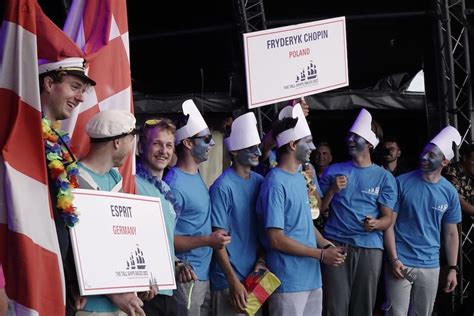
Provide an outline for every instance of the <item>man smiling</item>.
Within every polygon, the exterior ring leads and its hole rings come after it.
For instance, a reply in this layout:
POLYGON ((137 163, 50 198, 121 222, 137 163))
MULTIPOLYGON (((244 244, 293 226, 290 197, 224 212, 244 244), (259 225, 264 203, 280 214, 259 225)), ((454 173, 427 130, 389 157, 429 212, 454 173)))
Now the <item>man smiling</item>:
POLYGON ((212 255, 212 248, 221 248, 231 241, 225 232, 219 231, 212 232, 210 217, 211 206, 209 192, 199 173, 199 164, 207 160, 210 148, 214 145, 210 131, 202 116, 192 100, 188 100, 183 103, 183 114, 187 115, 181 120, 181 125, 176 132, 175 140, 176 152, 178 159, 176 166, 169 171, 165 178, 165 182, 169 185, 181 212, 176 225, 175 236, 175 250, 178 258, 194 270, 197 280, 193 283, 186 283, 178 282, 176 292, 174 296, 178 310, 178 315, 208 315, 210 306, 210 296, 209 267, 212 255))
MULTIPOLYGON (((142 195, 157 197, 161 199, 163 212, 170 250, 173 261, 174 259, 174 243, 173 241, 177 215, 179 211, 176 201, 170 192, 169 186, 162 180, 163 172, 173 156, 176 126, 169 119, 161 118, 146 120, 141 130, 138 149, 140 158, 137 163, 136 174, 136 181, 138 193, 142 195)), ((176 304, 172 297, 174 291, 170 290, 162 290, 154 297, 141 296, 145 303, 143 309, 147 315, 166 315, 173 316, 177 315, 177 311, 176 304)))
POLYGON ((281 282, 281 286, 272 295, 269 300, 270 315, 293 315, 297 316, 310 315, 321 315, 322 299, 322 286, 320 268, 320 262, 332 265, 339 265, 344 261, 345 256, 340 249, 335 247, 321 236, 313 225, 305 179, 298 169, 301 164, 308 162, 311 151, 315 149, 309 127, 304 116, 302 108, 298 104, 293 107, 289 106, 283 109, 273 130, 277 143, 277 166, 269 171, 262 184, 257 203, 257 214, 263 229, 262 239, 266 252, 266 261, 270 270, 277 275, 281 282))
POLYGON ((385 277, 387 293, 387 302, 390 308, 386 315, 431 315, 438 287, 439 267, 440 236, 442 227, 446 244, 446 256, 449 268, 444 291, 449 293, 453 291, 457 284, 457 259, 459 244, 457 225, 461 220, 461 209, 457 192, 453 185, 441 176, 441 170, 454 156, 451 143, 461 144, 461 136, 455 128, 448 126, 427 144, 420 156, 420 169, 397 177, 399 199, 395 207, 393 219, 394 225, 385 232, 385 239, 390 266, 386 266, 385 277))
POLYGON ((250 169, 258 165, 261 153, 258 147, 260 140, 254 114, 250 112, 237 118, 232 124, 230 135, 224 141, 227 149, 231 156, 232 166, 226 169, 211 187, 210 192, 212 204, 211 221, 213 229, 217 231, 232 232, 233 242, 221 249, 215 250, 215 256, 211 266, 210 274, 212 291, 213 309, 215 315, 241 315, 245 314, 248 293, 242 283, 243 279, 253 271, 257 271, 261 268, 266 268, 263 253, 259 251, 260 246, 257 237, 257 222, 255 207, 258 194, 263 177, 250 169))
POLYGON ((82 58, 77 58, 67 58, 58 62, 49 62, 41 59, 38 69, 40 77, 40 95, 43 114, 54 124, 55 122, 69 118, 72 112, 80 103, 84 101, 84 94, 91 85, 94 86, 96 83, 85 74, 85 60, 82 58))
POLYGON ((60 130, 60 122, 70 117, 75 108, 84 100, 84 95, 88 89, 97 83, 86 75, 86 63, 83 58, 71 57, 58 61, 40 60, 38 67, 41 108, 43 119, 43 133, 46 155, 46 162, 48 166, 52 163, 51 159, 56 160, 68 167, 69 172, 64 172, 59 182, 55 171, 50 169, 48 176, 49 189, 60 250, 62 259, 66 285, 66 309, 69 314, 78 308, 82 307, 83 303, 74 301, 79 297, 73 258, 68 226, 74 225, 77 220, 77 214, 72 215, 61 208, 58 199, 65 192, 61 190, 61 182, 68 184, 74 183, 75 158, 69 147, 69 139, 68 134, 60 130), (49 137, 57 137, 57 142, 53 143, 49 137))
POLYGON ((371 315, 375 304, 377 285, 381 271, 383 251, 383 231, 389 227, 391 223, 392 210, 397 199, 397 192, 395 179, 389 172, 371 162, 371 154, 382 136, 382 131, 379 125, 374 122, 369 112, 362 108, 350 131, 347 141, 348 151, 352 161, 330 165, 321 179, 321 188, 324 194, 322 205, 322 211, 326 210, 331 202, 331 209, 324 231, 324 236, 338 245, 343 245, 347 247, 347 260, 340 267, 324 267, 323 272, 323 278, 325 286, 324 305, 327 315, 349 315, 358 316, 371 315))

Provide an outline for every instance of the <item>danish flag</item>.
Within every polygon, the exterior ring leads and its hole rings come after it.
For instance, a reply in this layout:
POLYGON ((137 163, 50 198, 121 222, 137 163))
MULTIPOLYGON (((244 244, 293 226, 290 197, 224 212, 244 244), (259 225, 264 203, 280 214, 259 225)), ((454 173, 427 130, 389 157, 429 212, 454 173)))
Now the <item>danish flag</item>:
MULTIPOLYGON (((126 6, 125 0, 79 1, 74 2, 64 33, 47 18, 35 0, 10 0, 5 2, 5 14, 0 35, 0 97, 2 108, 0 124, 0 262, 3 266, 6 282, 6 291, 15 315, 65 315, 65 288, 62 264, 50 200, 41 125, 41 112, 37 63, 39 59, 59 60, 66 57, 85 57, 89 62, 89 75, 97 82, 97 86, 85 97, 85 101, 71 118, 62 125, 72 136, 73 151, 80 157, 86 153, 88 140, 84 132, 84 125, 92 115, 103 109, 119 109, 129 111, 133 110, 131 87, 126 6)), ((124 191, 134 192, 134 180, 132 174, 133 160, 131 155, 121 170, 124 177, 124 191)))

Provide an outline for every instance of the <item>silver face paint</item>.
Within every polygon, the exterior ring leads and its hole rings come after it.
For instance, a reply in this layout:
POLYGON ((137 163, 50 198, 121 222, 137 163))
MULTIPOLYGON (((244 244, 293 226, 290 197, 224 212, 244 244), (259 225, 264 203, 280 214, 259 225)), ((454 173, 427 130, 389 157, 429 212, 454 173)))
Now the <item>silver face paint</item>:
POLYGON ((261 156, 261 152, 258 146, 259 145, 255 145, 250 147, 242 149, 237 151, 236 155, 234 156, 235 160, 236 161, 240 164, 246 166, 256 167, 259 163, 259 156, 261 156))
POLYGON ((353 156, 357 154, 362 153, 365 149, 367 145, 367 141, 362 137, 354 133, 350 133, 347 139, 348 151, 349 155, 353 156))
POLYGON ((301 164, 308 163, 310 160, 310 155, 312 151, 316 149, 314 145, 312 140, 312 136, 306 136, 298 141, 296 145, 296 158, 301 164))
POLYGON ((439 168, 442 167, 442 163, 444 159, 444 155, 441 151, 435 144, 429 143, 424 147, 423 151, 420 156, 420 169, 424 172, 431 172, 435 171, 439 168))

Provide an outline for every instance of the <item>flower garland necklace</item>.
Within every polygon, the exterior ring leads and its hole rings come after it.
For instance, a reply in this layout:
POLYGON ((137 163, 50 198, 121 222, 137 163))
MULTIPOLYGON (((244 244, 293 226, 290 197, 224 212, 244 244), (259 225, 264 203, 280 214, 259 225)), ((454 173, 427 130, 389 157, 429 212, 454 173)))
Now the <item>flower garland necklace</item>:
POLYGON ((77 177, 78 171, 75 158, 69 149, 70 139, 67 133, 60 130, 60 122, 58 121, 52 125, 50 121, 43 115, 42 122, 42 136, 44 141, 47 164, 49 174, 57 190, 57 201, 56 206, 67 226, 72 228, 79 220, 79 213, 73 205, 73 196, 71 190, 78 187, 77 177))
POLYGON ((163 181, 152 175, 148 169, 142 165, 141 161, 136 161, 136 175, 140 176, 155 186, 165 198, 167 200, 171 203, 176 213, 176 216, 179 217, 181 209, 173 195, 172 192, 163 185, 163 181))
POLYGON ((316 192, 316 188, 313 182, 311 169, 304 170, 304 166, 301 172, 305 180, 311 212, 312 218, 313 220, 318 218, 320 214, 318 203, 318 202, 315 196, 316 192))

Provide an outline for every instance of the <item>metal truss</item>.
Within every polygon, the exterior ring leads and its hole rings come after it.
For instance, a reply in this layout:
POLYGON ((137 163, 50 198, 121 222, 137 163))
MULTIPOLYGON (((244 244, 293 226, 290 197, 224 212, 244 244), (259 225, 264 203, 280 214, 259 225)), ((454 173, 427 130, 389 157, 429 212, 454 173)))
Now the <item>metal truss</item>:
MULTIPOLYGON (((267 29, 267 23, 264 9, 263 0, 236 0, 235 3, 241 34, 267 29)), ((260 136, 263 136, 263 132, 264 126, 270 125, 278 111, 276 105, 272 106, 273 107, 257 108, 255 112, 257 119, 260 136)))
MULTIPOLYGON (((436 13, 438 20, 438 41, 441 60, 439 64, 441 66, 439 99, 441 108, 444 113, 444 126, 451 125, 458 129, 462 136, 463 142, 469 144, 474 141, 472 124, 473 120, 472 95, 472 87, 468 35, 468 23, 466 17, 465 0, 434 0, 436 13)), ((454 302, 462 305, 468 294, 474 295, 473 286, 465 277, 474 270, 474 266, 470 259, 473 248, 474 231, 472 226, 466 230, 466 226, 460 233, 461 246, 459 255, 460 273, 459 289, 454 302)), ((459 157, 459 152, 456 150, 456 161, 459 157)))
POLYGON ((444 111, 444 125, 451 125, 457 128, 463 137, 463 142, 468 143, 472 143, 474 139, 474 132, 472 128, 473 117, 472 100, 472 87, 468 35, 468 26, 466 15, 465 0, 435 0, 436 13, 438 17, 438 28, 441 62, 441 91, 440 99, 442 108, 444 111))

